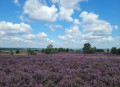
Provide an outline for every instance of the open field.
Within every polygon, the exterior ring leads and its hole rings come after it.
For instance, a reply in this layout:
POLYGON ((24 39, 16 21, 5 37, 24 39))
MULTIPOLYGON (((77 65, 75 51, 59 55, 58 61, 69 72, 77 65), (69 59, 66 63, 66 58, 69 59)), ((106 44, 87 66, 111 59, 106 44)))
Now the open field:
POLYGON ((120 87, 120 55, 116 55, 109 53, 103 53, 87 54, 72 52, 63 52, 52 54, 47 55, 40 52, 37 52, 37 55, 0 55, 0 87, 120 87))

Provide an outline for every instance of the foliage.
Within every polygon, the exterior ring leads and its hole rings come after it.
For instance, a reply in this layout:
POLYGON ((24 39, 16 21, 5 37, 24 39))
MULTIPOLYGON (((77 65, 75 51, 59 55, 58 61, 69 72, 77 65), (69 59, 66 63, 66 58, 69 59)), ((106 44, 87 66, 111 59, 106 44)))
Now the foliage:
POLYGON ((83 48, 83 52, 86 53, 91 53, 92 49, 91 51, 91 45, 89 43, 85 43, 83 48))
POLYGON ((10 54, 13 55, 14 55, 14 54, 12 50, 10 50, 10 54))
POLYGON ((45 49, 41 49, 43 50, 40 52, 48 54, 61 52, 69 52, 69 48, 65 49, 66 48, 53 48, 51 49, 49 48, 45 49))
POLYGON ((111 53, 116 54, 117 52, 117 48, 116 47, 112 47, 111 52, 111 53))
POLYGON ((36 55, 35 51, 31 49, 29 49, 27 50, 28 54, 29 55, 36 55))
POLYGON ((109 52, 109 49, 107 49, 107 52, 109 52))
POLYGON ((19 50, 16 50, 16 54, 19 54, 20 53, 19 50))
POLYGON ((120 54, 120 48, 117 49, 117 54, 120 54))
POLYGON ((96 53, 97 51, 96 47, 93 47, 93 49, 89 43, 85 43, 83 48, 83 52, 87 54, 92 53, 96 53))
POLYGON ((97 49, 97 52, 104 52, 104 49, 97 49))
POLYGON ((95 47, 92 48, 92 53, 96 53, 97 52, 97 48, 95 47))

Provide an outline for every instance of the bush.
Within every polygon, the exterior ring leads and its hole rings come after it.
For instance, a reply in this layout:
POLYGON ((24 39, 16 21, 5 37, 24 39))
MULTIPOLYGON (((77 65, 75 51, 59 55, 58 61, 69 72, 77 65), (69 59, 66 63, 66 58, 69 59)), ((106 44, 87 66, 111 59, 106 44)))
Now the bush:
POLYGON ((10 54, 13 55, 14 55, 14 54, 12 50, 10 50, 10 54))
POLYGON ((29 55, 36 55, 35 51, 30 49, 27 50, 28 54, 29 55))
POLYGON ((69 48, 65 49, 66 48, 49 48, 45 49, 41 49, 43 50, 40 52, 48 54, 61 52, 69 52, 69 48))
POLYGON ((119 54, 120 54, 120 48, 118 48, 116 53, 119 54))
POLYGON ((16 50, 16 54, 19 54, 20 53, 19 50, 16 50))
POLYGON ((85 43, 83 48, 83 52, 86 53, 92 53, 92 49, 90 44, 89 43, 85 43))
POLYGON ((112 47, 111 52, 111 53, 116 54, 117 52, 117 48, 116 47, 112 47))
POLYGON ((97 52, 104 52, 104 49, 97 49, 97 52))
POLYGON ((93 47, 92 49, 92 53, 96 53, 97 51, 96 47, 93 47))
POLYGON ((64 50, 66 51, 64 52, 69 52, 69 48, 68 48, 64 50))
POLYGON ((107 52, 109 52, 109 49, 107 49, 107 52))

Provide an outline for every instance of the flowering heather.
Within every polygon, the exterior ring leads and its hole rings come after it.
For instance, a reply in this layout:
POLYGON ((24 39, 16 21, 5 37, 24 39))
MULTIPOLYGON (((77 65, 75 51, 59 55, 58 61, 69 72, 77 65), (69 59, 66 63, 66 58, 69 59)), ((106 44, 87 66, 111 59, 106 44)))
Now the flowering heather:
POLYGON ((85 54, 82 53, 70 52, 63 52, 59 53, 53 54, 46 55, 48 54, 36 53, 39 55, 0 55, 0 87, 120 87, 120 56, 108 53, 85 54))

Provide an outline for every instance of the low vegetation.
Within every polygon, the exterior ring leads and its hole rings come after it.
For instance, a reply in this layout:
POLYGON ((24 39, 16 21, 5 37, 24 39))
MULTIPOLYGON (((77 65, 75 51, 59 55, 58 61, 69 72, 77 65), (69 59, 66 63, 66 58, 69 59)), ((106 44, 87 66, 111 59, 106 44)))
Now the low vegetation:
POLYGON ((115 55, 110 53, 105 52, 93 54, 87 54, 87 56, 81 52, 82 53, 70 52, 60 52, 58 53, 46 55, 45 54, 41 55, 37 55, 31 56, 32 55, 26 56, 21 56, 23 55, 16 56, 4 55, 0 55, 0 87, 120 87, 120 59, 119 55, 115 55))
POLYGON ((111 52, 111 53, 115 54, 119 54, 120 56, 120 48, 112 47, 111 52))
POLYGON ((14 55, 14 54, 13 50, 10 50, 10 54, 13 55, 14 55))
POLYGON ((16 50, 16 54, 19 54, 20 53, 19 50, 16 50))
POLYGON ((40 52, 48 54, 61 52, 69 52, 69 48, 65 49, 66 48, 49 48, 45 49, 41 49, 43 50, 40 52))
POLYGON ((27 50, 28 54, 29 55, 36 55, 35 50, 29 49, 27 50))

